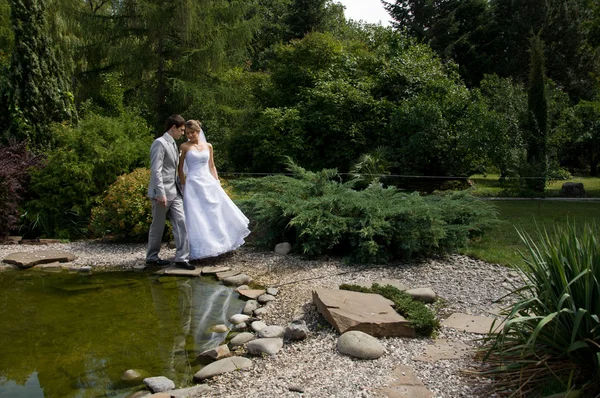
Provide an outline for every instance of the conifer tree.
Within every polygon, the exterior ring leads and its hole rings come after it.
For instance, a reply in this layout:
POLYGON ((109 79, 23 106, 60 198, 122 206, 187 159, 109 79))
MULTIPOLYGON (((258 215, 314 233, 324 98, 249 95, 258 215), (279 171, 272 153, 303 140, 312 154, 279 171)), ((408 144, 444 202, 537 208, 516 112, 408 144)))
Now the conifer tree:
POLYGON ((46 18, 47 0, 11 0, 11 14, 14 36, 14 49, 12 53, 10 69, 10 85, 8 99, 10 125, 8 135, 20 140, 27 139, 32 148, 39 150, 52 146, 51 126, 53 122, 71 121, 75 116, 73 101, 67 74, 57 58, 53 43, 48 32, 48 26, 46 18))

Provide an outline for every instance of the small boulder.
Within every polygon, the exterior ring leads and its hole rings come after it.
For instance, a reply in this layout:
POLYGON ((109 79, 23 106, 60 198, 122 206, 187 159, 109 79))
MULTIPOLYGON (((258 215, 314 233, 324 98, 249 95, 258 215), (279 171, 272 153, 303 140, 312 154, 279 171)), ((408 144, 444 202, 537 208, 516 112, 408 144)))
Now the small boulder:
POLYGON ((584 184, 580 182, 579 183, 571 182, 565 182, 560 189, 559 194, 562 197, 586 197, 586 192, 584 188, 584 184))
POLYGON ((257 298, 265 293, 265 290, 260 289, 244 290, 241 289, 237 291, 240 295, 249 299, 257 299, 257 298))
POLYGON ((433 290, 429 288, 418 288, 414 289, 411 289, 404 291, 409 295, 415 300, 420 301, 427 303, 433 303, 436 299, 437 296, 433 290))
POLYGON ((229 331, 229 328, 225 325, 221 324, 219 325, 215 325, 210 328, 210 331, 214 333, 225 333, 229 331))
POLYGON ((241 314, 234 314, 234 315, 230 317, 229 321, 233 324, 238 324, 246 322, 250 317, 249 315, 241 314))
POLYGON ((275 296, 278 294, 278 288, 270 287, 272 288, 267 288, 266 292, 268 295, 275 296))
POLYGON ((239 292, 241 290, 249 290, 249 286, 247 285, 242 285, 235 288, 236 293, 237 292, 239 292))
POLYGON ((257 317, 261 317, 265 315, 268 311, 268 307, 267 306, 259 308, 258 308, 252 312, 257 317))
POLYGON ((282 255, 286 255, 290 253, 292 248, 290 243, 286 242, 284 242, 276 245, 274 249, 275 254, 282 255))
POLYGON ((257 299, 258 302, 262 304, 266 304, 268 302, 275 300, 275 297, 271 295, 267 294, 261 294, 257 299))
POLYGON ((253 331, 257 332, 266 327, 268 326, 263 322, 261 321, 255 321, 250 324, 253 331))
POLYGON ((384 347, 376 338, 360 331, 347 331, 338 338, 337 347, 338 351, 342 354, 361 359, 368 359, 370 360, 380 358, 384 353, 384 347))
POLYGON ((255 338, 254 334, 248 332, 244 332, 237 335, 230 340, 229 344, 230 344, 232 348, 240 346, 254 339, 256 339, 255 338))
POLYGON ((175 389, 175 383, 171 380, 166 377, 162 376, 158 376, 156 377, 152 377, 143 379, 143 383, 154 393, 164 392, 175 389))
POLYGON ((252 368, 252 362, 249 358, 234 356, 233 357, 225 358, 212 363, 206 366, 200 370, 194 375, 194 380, 201 381, 214 376, 238 370, 252 368))
POLYGON ((283 345, 283 338, 261 338, 248 342, 247 349, 248 353, 250 354, 259 356, 265 354, 270 355, 274 355, 282 349, 283 345))
POLYGON ((136 382, 141 381, 144 377, 142 374, 142 372, 136 369, 130 369, 125 371, 121 377, 122 380, 128 382, 136 382))
POLYGON ((233 331, 238 332, 242 332, 247 330, 248 326, 246 323, 241 323, 234 325, 233 330, 233 331))
POLYGON ((292 341, 303 340, 307 338, 309 332, 305 320, 293 320, 287 327, 284 334, 284 339, 292 341))
POLYGON ((275 325, 271 325, 263 328, 259 330, 257 334, 259 338, 279 338, 284 336, 285 330, 283 327, 275 325))
POLYGON ((254 300, 248 300, 245 305, 242 311, 242 313, 249 316, 252 315, 255 310, 259 308, 259 304, 258 301, 254 300))
POLYGON ((233 286, 237 286, 246 285, 252 282, 252 278, 249 276, 245 274, 237 274, 239 275, 230 276, 222 279, 222 283, 226 285, 233 286))
POLYGON ((204 351, 198 355, 196 359, 202 360, 205 359, 209 359, 218 360, 224 358, 230 357, 231 353, 227 345, 221 345, 212 349, 204 351))

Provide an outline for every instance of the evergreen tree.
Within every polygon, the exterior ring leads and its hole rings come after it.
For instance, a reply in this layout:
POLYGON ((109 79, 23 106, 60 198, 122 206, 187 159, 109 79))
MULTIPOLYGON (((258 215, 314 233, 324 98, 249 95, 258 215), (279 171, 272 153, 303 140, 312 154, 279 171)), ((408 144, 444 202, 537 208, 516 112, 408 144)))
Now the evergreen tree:
POLYGON ((288 32, 287 39, 301 39, 308 33, 315 31, 322 31, 325 22, 326 8, 327 0, 291 0, 288 13, 286 20, 286 24, 288 25, 288 32))
POLYGON ((529 177, 534 177, 527 181, 527 185, 536 191, 543 192, 545 187, 547 170, 548 115, 548 105, 546 95, 546 79, 544 61, 543 43, 537 34, 530 39, 531 61, 528 91, 528 124, 527 161, 531 172, 529 177))
POLYGON ((47 5, 46 0, 11 0, 11 14, 14 33, 14 49, 12 55, 10 70, 10 87, 8 102, 10 122, 9 135, 21 140, 26 138, 34 149, 42 149, 52 146, 51 122, 70 121, 76 116, 69 81, 64 69, 57 58, 54 46, 49 34, 46 16, 47 5))

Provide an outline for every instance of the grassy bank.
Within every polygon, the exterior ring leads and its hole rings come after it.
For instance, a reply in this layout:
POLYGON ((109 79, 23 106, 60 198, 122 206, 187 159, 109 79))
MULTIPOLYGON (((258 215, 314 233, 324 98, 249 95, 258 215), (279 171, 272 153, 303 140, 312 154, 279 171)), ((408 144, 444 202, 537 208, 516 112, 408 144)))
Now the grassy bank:
MULTIPOLYGON (((502 197, 513 196, 506 192, 507 185, 505 183, 498 180, 499 175, 488 174, 487 176, 475 175, 470 178, 474 184, 472 194, 481 197, 502 197)), ((564 182, 583 182, 587 197, 600 197, 600 178, 596 177, 574 177, 567 180, 559 180, 550 182, 547 187, 546 192, 546 196, 551 197, 558 197, 560 190, 564 182)))
POLYGON ((522 229, 533 235, 538 227, 545 227, 550 230, 556 225, 571 222, 581 226, 584 222, 595 222, 600 223, 600 202, 567 202, 534 200, 532 201, 495 201, 494 204, 498 207, 500 223, 481 238, 471 243, 462 253, 490 262, 508 265, 519 265, 522 261, 518 252, 525 249, 514 227, 522 229))

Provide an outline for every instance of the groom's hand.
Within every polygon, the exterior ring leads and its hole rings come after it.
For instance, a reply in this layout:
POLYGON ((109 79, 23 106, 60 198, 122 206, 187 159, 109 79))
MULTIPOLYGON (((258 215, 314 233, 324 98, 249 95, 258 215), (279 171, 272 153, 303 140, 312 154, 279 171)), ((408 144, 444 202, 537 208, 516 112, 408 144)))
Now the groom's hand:
POLYGON ((167 200, 166 196, 161 196, 156 198, 158 204, 159 204, 164 207, 166 207, 167 203, 167 200))

